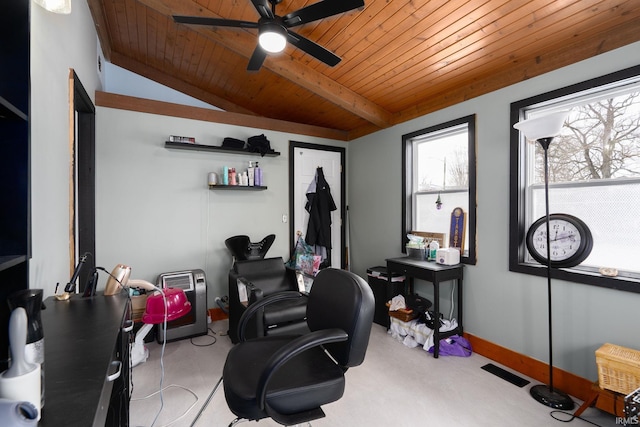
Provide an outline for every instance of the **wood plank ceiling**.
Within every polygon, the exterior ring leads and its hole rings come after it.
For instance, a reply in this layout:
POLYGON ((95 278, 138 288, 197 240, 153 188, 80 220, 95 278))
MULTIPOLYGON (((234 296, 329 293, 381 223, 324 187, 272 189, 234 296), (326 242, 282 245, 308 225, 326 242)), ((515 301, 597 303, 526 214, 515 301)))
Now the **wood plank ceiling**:
MULTIPOLYGON (((259 72, 247 72, 246 67, 257 42, 257 30, 176 24, 171 15, 184 15, 255 21, 260 17, 249 0, 88 0, 89 5, 106 59, 114 64, 216 106, 228 112, 248 114, 337 130, 343 133, 347 141, 613 49, 640 40, 640 0, 365 0, 365 8, 296 27, 296 32, 320 44, 343 59, 336 67, 330 67, 290 45, 281 54, 268 56, 259 72)), ((281 16, 316 2, 312 0, 285 0, 277 6, 277 14, 281 16)))

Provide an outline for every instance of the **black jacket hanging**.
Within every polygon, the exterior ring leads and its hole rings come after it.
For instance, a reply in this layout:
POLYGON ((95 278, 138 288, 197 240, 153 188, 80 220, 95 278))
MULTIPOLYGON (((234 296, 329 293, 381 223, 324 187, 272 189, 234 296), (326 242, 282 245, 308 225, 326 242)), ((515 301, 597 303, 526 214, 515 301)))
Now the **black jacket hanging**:
POLYGON ((337 209, 331 194, 330 188, 324 176, 323 169, 319 166, 316 171, 315 182, 315 190, 311 185, 306 195, 307 201, 305 208, 310 216, 306 236, 306 242, 311 245, 324 246, 327 250, 331 249, 331 212, 337 209))

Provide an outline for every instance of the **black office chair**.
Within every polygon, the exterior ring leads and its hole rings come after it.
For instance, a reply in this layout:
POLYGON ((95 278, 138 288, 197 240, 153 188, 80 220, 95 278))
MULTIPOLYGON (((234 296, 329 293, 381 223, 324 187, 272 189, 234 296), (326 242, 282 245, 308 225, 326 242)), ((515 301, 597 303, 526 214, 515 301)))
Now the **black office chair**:
POLYGON ((245 341, 243 327, 253 311, 270 302, 299 297, 297 292, 280 293, 250 306, 241 319, 238 332, 241 342, 232 348, 228 354, 223 371, 223 382, 226 401, 230 409, 238 418, 231 422, 230 427, 241 421, 270 418, 282 425, 292 425, 306 422, 326 416, 320 406, 339 400, 343 396, 345 385, 345 373, 348 368, 360 365, 364 360, 372 325, 374 309, 374 299, 371 289, 363 279, 353 273, 342 270, 329 268, 319 272, 310 291, 307 307, 307 321, 311 333, 295 336, 272 335, 245 341))
POLYGON ((273 243, 276 237, 274 234, 270 234, 260 241, 258 242, 251 242, 249 237, 246 235, 239 235, 230 237, 225 240, 225 244, 226 246, 232 254, 234 261, 263 259, 273 243))

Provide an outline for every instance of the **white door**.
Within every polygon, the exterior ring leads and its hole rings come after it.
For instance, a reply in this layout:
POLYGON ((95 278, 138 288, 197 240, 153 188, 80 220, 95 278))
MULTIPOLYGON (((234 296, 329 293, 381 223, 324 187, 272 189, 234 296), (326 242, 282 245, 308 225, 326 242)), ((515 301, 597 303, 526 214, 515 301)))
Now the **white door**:
POLYGON ((297 238, 295 233, 301 232, 303 237, 306 235, 309 215, 305 208, 307 189, 314 178, 318 167, 322 167, 324 175, 330 188, 333 199, 336 205, 337 209, 331 213, 331 243, 332 247, 331 254, 331 267, 341 268, 343 264, 341 257, 344 242, 342 242, 342 221, 341 214, 343 210, 342 202, 341 173, 341 165, 342 153, 338 151, 330 151, 298 146, 294 146, 292 154, 293 158, 293 198, 292 221, 294 233, 293 241, 297 238))

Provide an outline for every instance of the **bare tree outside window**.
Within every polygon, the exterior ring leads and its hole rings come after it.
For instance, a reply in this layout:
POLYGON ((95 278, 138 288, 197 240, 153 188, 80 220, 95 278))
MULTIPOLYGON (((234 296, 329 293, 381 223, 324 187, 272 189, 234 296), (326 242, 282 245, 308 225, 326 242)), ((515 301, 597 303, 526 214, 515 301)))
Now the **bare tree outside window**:
POLYGON ((451 174, 453 181, 454 187, 459 187, 464 188, 469 186, 469 168, 468 155, 467 150, 458 149, 455 153, 453 165, 452 163, 451 168, 451 174))
MULTIPOLYGON (((572 108, 563 131, 554 141, 549 148, 549 168, 550 182, 565 182, 634 177, 640 176, 640 92, 634 92, 626 95, 606 99, 572 108)), ((543 150, 537 145, 536 150, 536 183, 544 182, 543 150)))
POLYGON ((510 270, 528 274, 538 274, 541 266, 528 252, 524 243, 524 235, 534 221, 544 216, 547 195, 551 213, 564 213, 580 218, 589 228, 594 240, 592 252, 581 264, 569 269, 558 269, 556 277, 569 281, 640 293, 640 266, 637 261, 637 249, 640 245, 640 223, 634 214, 640 211, 640 65, 511 103, 511 126, 524 118, 538 117, 562 110, 570 110, 560 134, 554 138, 548 149, 549 171, 548 194, 545 190, 544 169, 544 152, 539 144, 527 140, 518 132, 511 132, 510 192, 512 220, 510 224, 510 270))

